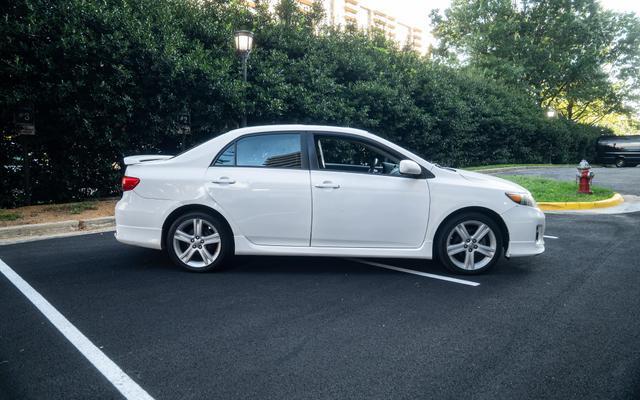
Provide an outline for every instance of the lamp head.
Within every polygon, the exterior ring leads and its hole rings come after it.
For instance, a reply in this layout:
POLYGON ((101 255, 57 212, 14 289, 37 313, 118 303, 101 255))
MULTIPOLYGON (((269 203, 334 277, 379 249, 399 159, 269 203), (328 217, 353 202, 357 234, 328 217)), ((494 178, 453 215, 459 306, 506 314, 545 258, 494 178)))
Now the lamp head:
POLYGON ((253 44, 253 36, 254 36, 253 32, 246 30, 239 30, 234 33, 234 39, 235 47, 238 52, 244 53, 248 53, 251 51, 253 44))

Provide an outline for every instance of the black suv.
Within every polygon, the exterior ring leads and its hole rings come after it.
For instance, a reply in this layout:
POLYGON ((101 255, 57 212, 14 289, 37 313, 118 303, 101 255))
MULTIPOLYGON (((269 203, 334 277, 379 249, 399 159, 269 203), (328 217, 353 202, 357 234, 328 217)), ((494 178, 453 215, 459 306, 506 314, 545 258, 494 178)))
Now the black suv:
POLYGON ((634 167, 640 163, 640 135, 628 135, 626 136, 603 136, 598 139, 597 144, 597 156, 599 164, 615 164, 616 167, 634 167))

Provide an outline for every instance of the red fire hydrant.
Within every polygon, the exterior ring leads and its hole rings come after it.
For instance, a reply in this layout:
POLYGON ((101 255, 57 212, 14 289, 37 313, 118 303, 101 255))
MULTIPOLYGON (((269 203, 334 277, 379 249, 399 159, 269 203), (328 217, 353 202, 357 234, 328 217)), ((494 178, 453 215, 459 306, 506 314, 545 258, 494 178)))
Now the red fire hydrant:
POLYGON ((582 160, 577 168, 576 179, 578 186, 578 193, 587 194, 592 194, 590 186, 594 176, 594 174, 589 164, 586 160, 582 160))

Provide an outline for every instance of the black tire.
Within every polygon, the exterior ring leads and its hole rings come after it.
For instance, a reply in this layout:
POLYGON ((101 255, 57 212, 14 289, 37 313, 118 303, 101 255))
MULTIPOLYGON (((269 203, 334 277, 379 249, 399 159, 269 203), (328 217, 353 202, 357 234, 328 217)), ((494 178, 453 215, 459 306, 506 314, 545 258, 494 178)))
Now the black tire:
POLYGON ((170 226, 165 239, 165 248, 172 262, 178 266, 192 272, 204 272, 223 269, 233 255, 233 237, 227 226, 219 217, 203 212, 191 212, 180 216, 170 226), (192 251, 192 256, 186 262, 179 257, 178 250, 185 254, 186 250, 192 251), (194 220, 201 220, 200 236, 195 230, 194 220), (177 235, 186 240, 175 239, 178 228, 182 228, 180 232, 187 234, 187 239, 182 234, 177 235), (217 232, 219 243, 205 243, 204 239, 214 241, 217 232), (212 261, 207 258, 215 256, 212 261))
POLYGON ((618 168, 622 168, 626 166, 626 163, 624 158, 617 158, 615 162, 615 166, 618 168))
POLYGON ((502 256, 503 250, 503 236, 502 231, 494 219, 485 214, 477 212, 465 212, 445 221, 441 228, 436 239, 436 255, 438 260, 450 271, 457 274, 463 274, 467 275, 478 274, 485 272, 494 266, 502 256), (482 236, 478 242, 471 242, 473 235, 480 230, 482 224, 486 225, 490 230, 490 234, 489 232, 482 236), (455 229, 461 224, 465 224, 467 232, 470 235, 468 243, 455 229), (464 250, 457 249, 459 252, 451 256, 447 252, 449 245, 454 246, 458 245, 462 247, 465 245, 464 250), (466 265, 467 255, 468 251, 473 259, 474 269, 469 269, 459 265, 462 264, 466 265), (494 249, 491 258, 484 254, 480 253, 482 251, 486 253, 488 248, 494 249), (468 227, 476 227, 476 230, 469 230, 468 227), (478 246, 482 246, 482 250, 477 250, 478 246), (447 242, 451 239, 451 243, 447 242), (478 264, 478 268, 474 267, 478 264))

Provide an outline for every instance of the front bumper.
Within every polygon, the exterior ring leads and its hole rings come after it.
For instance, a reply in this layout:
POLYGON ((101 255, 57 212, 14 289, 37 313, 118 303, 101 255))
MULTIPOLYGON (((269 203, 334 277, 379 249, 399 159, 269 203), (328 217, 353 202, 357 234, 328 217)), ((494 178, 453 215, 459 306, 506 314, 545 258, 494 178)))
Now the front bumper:
POLYGON ((545 215, 539 208, 518 205, 514 207, 502 214, 503 219, 509 231, 509 241, 507 249, 505 253, 505 257, 519 257, 537 255, 543 253, 545 250, 544 233, 545 229, 545 215))

